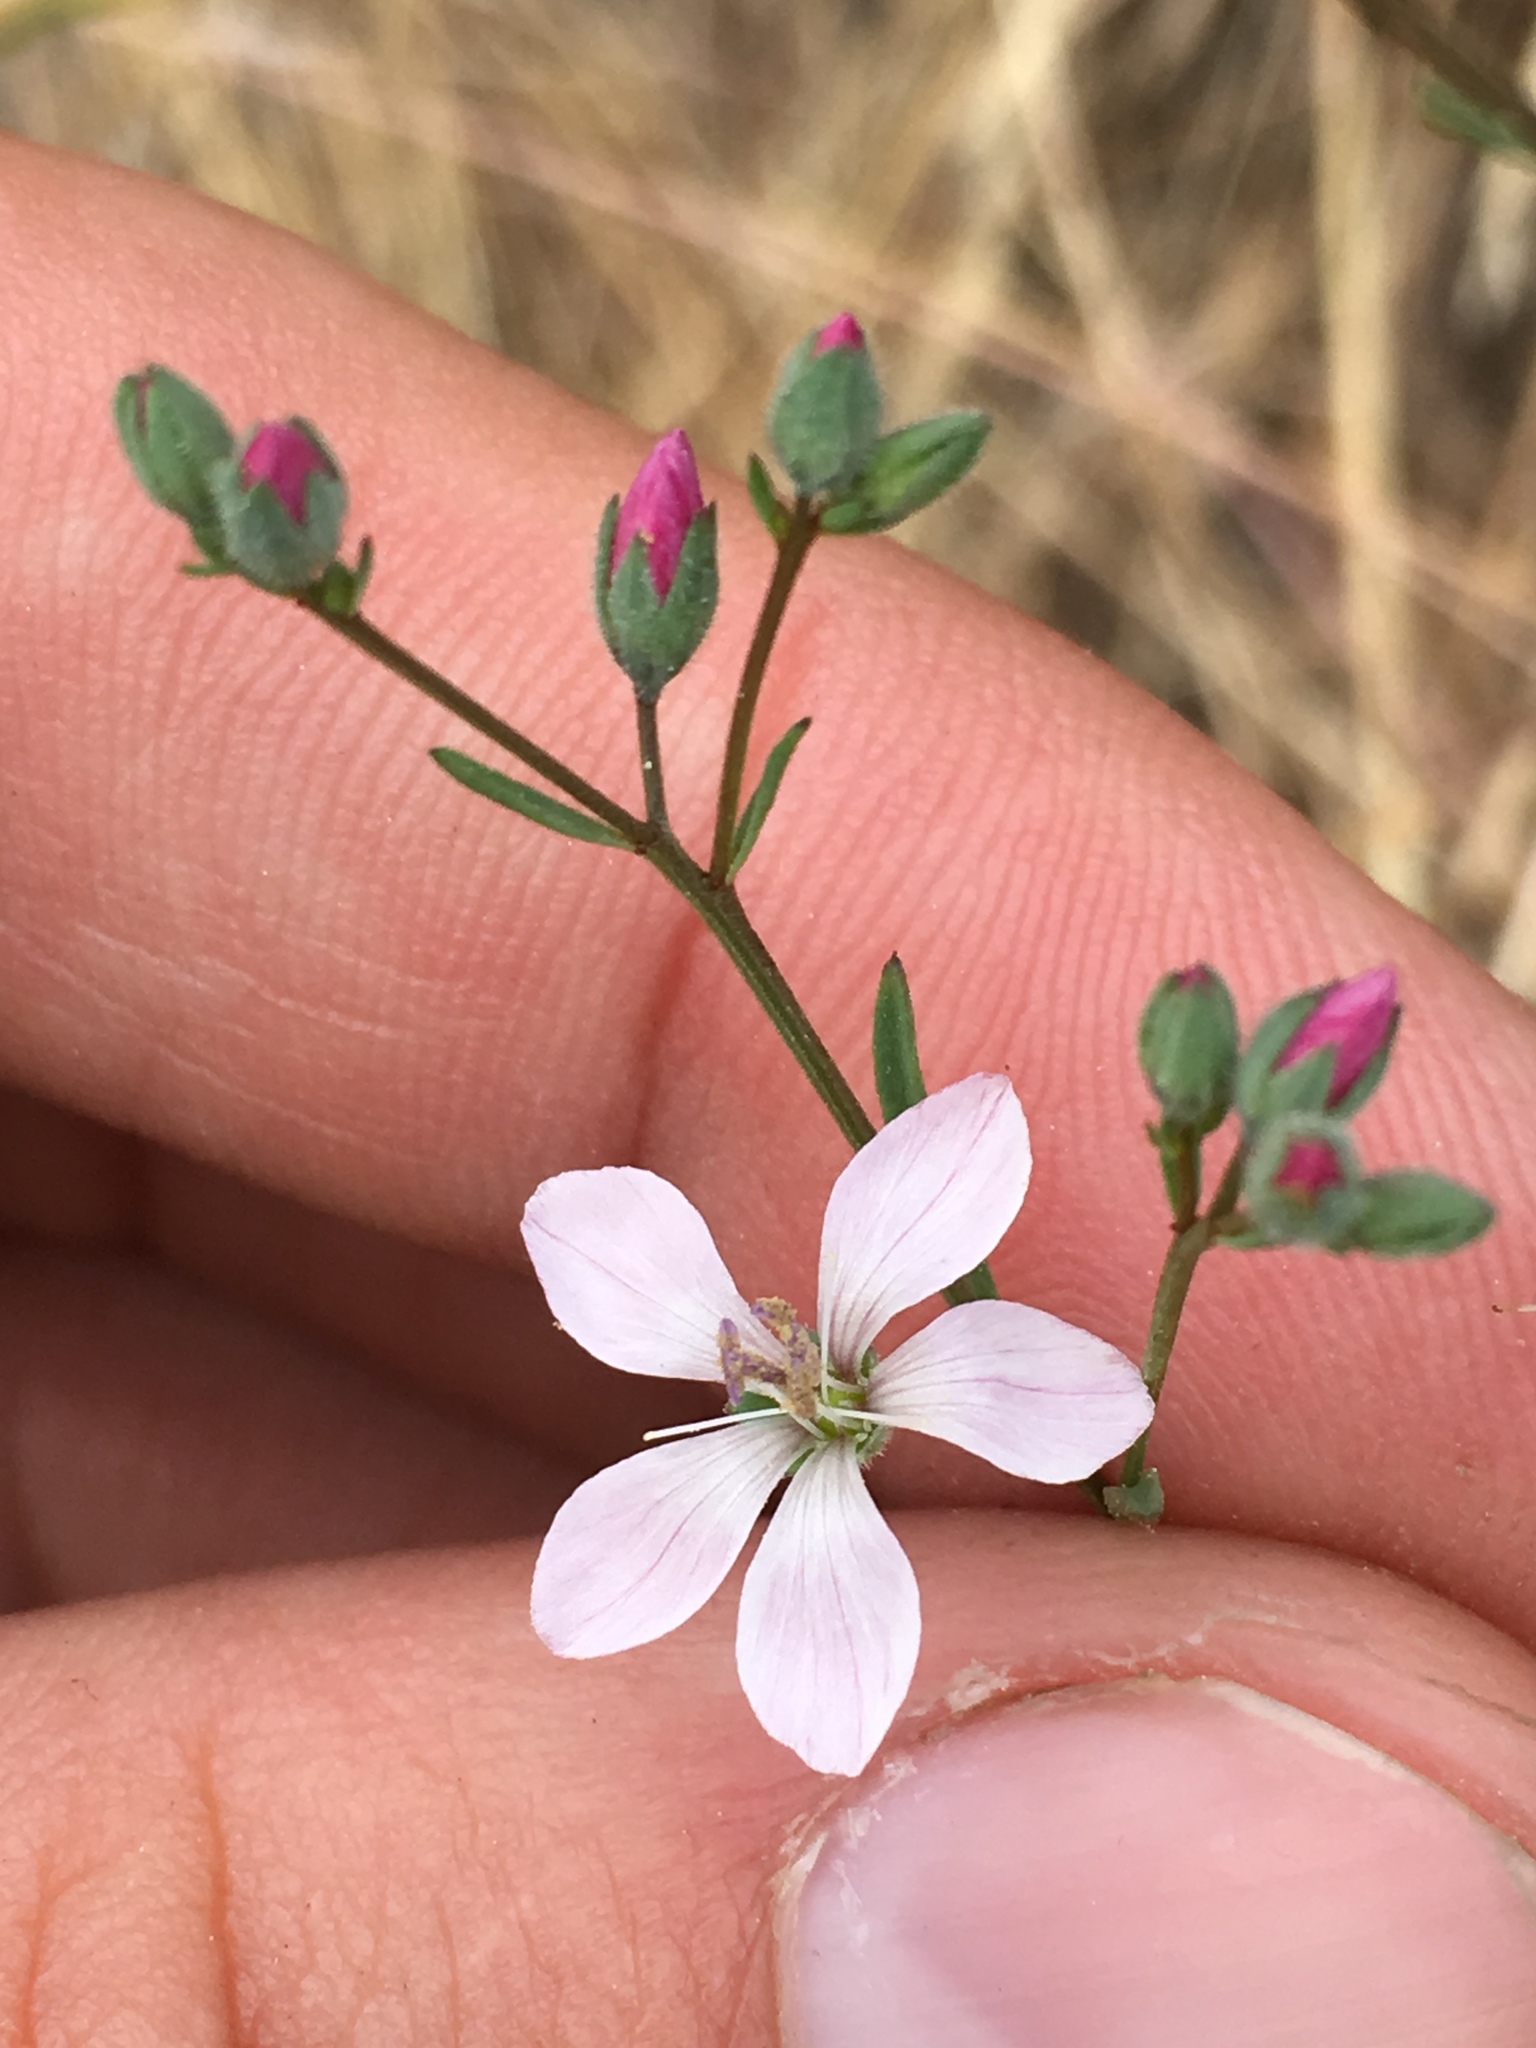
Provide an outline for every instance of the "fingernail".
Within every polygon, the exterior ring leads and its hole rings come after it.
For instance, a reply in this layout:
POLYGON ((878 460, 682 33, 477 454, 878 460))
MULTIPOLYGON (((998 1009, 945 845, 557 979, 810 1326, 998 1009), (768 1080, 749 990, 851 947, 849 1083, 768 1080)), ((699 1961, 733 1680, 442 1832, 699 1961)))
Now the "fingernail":
POLYGON ((1536 2038, 1536 1863, 1442 1789, 1332 1727, 1233 1684, 1148 1680, 1055 1693, 987 1715, 912 1753, 875 1793, 841 1813, 786 1886, 780 1921, 780 1982, 785 2048, 1221 2048, 1527 2048, 1536 2038))

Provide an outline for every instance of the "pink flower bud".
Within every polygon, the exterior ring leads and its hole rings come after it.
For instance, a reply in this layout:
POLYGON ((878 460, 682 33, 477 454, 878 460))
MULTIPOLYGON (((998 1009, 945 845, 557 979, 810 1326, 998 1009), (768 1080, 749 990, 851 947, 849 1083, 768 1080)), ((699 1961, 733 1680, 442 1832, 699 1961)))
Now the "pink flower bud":
POLYGON ((863 350, 866 346, 866 338, 861 326, 851 312, 845 311, 828 322, 817 332, 812 345, 812 356, 819 356, 835 349, 842 348, 863 350))
POLYGON ((1331 1047, 1336 1053, 1327 1100, 1329 1109, 1341 1102, 1389 1039, 1398 1006, 1395 972, 1384 965, 1330 985, 1313 1010, 1274 1061, 1276 1069, 1286 1068, 1320 1049, 1331 1047))
POLYGON ((674 580, 683 544, 692 521, 705 508, 695 457, 686 433, 679 428, 661 438, 646 457, 620 507, 609 566, 610 581, 637 534, 644 540, 651 582, 659 599, 665 599, 674 580))
POLYGON ((1274 1175, 1272 1185, 1312 1204, 1327 1190, 1345 1183, 1346 1178, 1333 1146, 1323 1139, 1298 1139, 1290 1145, 1279 1168, 1274 1175))
POLYGON ((296 524, 303 524, 306 516, 306 485, 310 474, 336 475, 335 467, 300 423, 290 420, 265 422, 255 429, 240 461, 240 485, 248 491, 260 482, 269 485, 296 524))

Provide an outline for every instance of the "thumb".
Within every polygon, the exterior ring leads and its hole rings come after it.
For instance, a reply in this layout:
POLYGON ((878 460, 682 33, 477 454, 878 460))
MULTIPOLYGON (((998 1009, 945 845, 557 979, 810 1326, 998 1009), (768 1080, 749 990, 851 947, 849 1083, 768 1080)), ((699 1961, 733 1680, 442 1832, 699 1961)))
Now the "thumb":
POLYGON ((945 1579, 944 1632, 956 1625, 955 1592, 984 1582, 1014 1589, 988 1620, 977 1605, 950 1639, 991 1647, 948 1681, 929 1728, 813 1829, 782 1889, 780 1981, 787 2048, 1091 2048, 1130 2040, 1147 2048, 1515 2048, 1536 2038, 1536 1867, 1513 1837, 1531 1839, 1536 1673, 1523 1651, 1385 1575, 1275 1546, 1204 1536, 1121 1540, 1115 1530, 929 1525, 925 1591, 945 1579))
POLYGON ((318 1567, 10 1618, 0 1625, 0 1796, 8 1827, 0 1874, 0 2006, 23 2039, 396 2043, 587 2048, 1074 2048, 1527 2048, 1536 2035, 1536 1937, 1524 1849, 1536 1841, 1536 1668, 1490 1627, 1380 1572, 1263 1541, 965 1511, 901 1518, 923 1591, 928 1631, 910 1706, 863 1781, 830 1787, 761 1734, 735 1683, 729 1592, 669 1638, 621 1656, 574 1664, 549 1656, 526 1626, 529 1546, 318 1567))

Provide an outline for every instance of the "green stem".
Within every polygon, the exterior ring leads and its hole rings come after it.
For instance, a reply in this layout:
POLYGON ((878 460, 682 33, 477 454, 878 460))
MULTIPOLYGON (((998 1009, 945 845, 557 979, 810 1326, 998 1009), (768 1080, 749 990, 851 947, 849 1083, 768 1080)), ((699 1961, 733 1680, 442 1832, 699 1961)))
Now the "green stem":
MULTIPOLYGON (((1209 1249, 1222 1222, 1236 1207, 1246 1160, 1246 1143, 1239 1143, 1208 1209, 1175 1233, 1166 1256, 1155 1296, 1141 1366, 1143 1381, 1155 1402, 1159 1396, 1170 1364, 1180 1322, 1199 1259, 1209 1249)), ((1122 1487, 1133 1487, 1144 1473, 1151 1425, 1125 1454, 1118 1482, 1122 1487)))
POLYGON ((669 834, 646 855, 693 906, 743 977, 851 1146, 858 1150, 876 1134, 874 1124, 809 1019, 763 940, 752 924, 733 887, 718 888, 669 834))
POLYGON ((716 884, 682 846, 667 824, 657 741, 655 706, 640 706, 638 717, 642 768, 650 817, 642 821, 360 616, 335 615, 303 595, 297 601, 322 622, 537 773, 622 835, 694 908, 723 947, 850 1144, 857 1150, 873 1136, 875 1127, 750 920, 733 887, 716 884))
POLYGON ((657 701, 636 695, 636 707, 641 769, 648 822, 663 832, 669 829, 660 749, 657 701))
POLYGON ((309 594, 300 594, 295 601, 344 638, 530 768, 612 828, 638 850, 645 851, 656 837, 655 828, 612 800, 569 767, 402 647, 361 615, 340 615, 329 612, 309 594))
POLYGON ((808 498, 796 497, 740 678, 722 766, 708 879, 711 887, 723 890, 732 854, 753 720, 772 649, 796 580, 818 532, 819 518, 808 498))

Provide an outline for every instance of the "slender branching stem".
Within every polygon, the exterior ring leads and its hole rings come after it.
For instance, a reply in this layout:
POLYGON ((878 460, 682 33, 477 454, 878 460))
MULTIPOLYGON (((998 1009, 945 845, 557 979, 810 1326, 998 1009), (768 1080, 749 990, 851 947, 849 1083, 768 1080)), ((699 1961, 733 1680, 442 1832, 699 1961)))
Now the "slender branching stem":
MULTIPOLYGON (((874 1135, 875 1126, 805 1012, 731 886, 718 883, 689 855, 668 824, 662 781, 655 706, 639 705, 638 725, 648 816, 640 819, 363 618, 329 612, 316 600, 304 595, 297 601, 319 620, 535 772, 622 836, 699 914, 732 961, 850 1144, 857 1150, 874 1135)), ((778 608, 780 617, 793 577, 788 576, 778 608)))
POLYGON ((344 638, 530 768, 643 852, 655 836, 656 829, 618 804, 553 755, 500 718, 360 615, 340 615, 328 611, 316 600, 304 593, 295 601, 344 638))
MULTIPOLYGON (((1180 1322, 1198 1262, 1220 1234, 1220 1227, 1236 1208, 1246 1161, 1246 1145, 1240 1142, 1206 1211, 1175 1230, 1159 1277, 1141 1363, 1142 1380, 1155 1401, 1159 1396, 1170 1364, 1180 1322)), ((1118 1484, 1132 1488, 1141 1478, 1145 1469, 1151 1426, 1125 1453, 1118 1484)), ((1100 1486, 1092 1488, 1102 1498, 1100 1486)))
POLYGON ((757 705, 772 649, 796 581, 819 530, 819 518, 810 500, 802 496, 795 500, 740 677, 721 772, 708 879, 711 887, 720 891, 726 885, 740 809, 747 756, 757 705))

